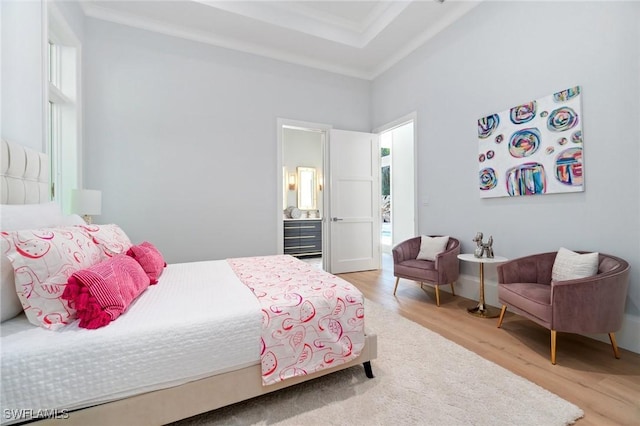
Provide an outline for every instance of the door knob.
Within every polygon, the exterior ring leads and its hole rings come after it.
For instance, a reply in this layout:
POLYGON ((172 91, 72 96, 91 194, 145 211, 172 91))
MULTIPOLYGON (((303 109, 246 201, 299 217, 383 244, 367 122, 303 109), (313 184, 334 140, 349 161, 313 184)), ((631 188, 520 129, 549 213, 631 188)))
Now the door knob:
POLYGON ((335 222, 343 220, 342 218, 334 217, 333 216, 332 221, 333 221, 335 222))

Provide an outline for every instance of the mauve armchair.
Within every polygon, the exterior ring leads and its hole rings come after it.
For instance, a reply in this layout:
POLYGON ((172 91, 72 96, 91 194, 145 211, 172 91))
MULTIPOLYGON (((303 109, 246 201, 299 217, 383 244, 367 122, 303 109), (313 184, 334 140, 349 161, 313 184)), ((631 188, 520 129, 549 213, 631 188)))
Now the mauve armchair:
POLYGON ((509 261, 498 266, 498 299, 503 304, 497 326, 501 327, 507 308, 522 316, 535 322, 551 331, 551 363, 556 365, 556 332, 585 334, 608 333, 615 358, 620 357, 614 333, 621 329, 629 280, 629 264, 621 258, 601 253, 599 255, 598 273, 591 277, 561 281, 552 281, 552 270, 557 252, 549 252, 522 257, 509 261))
POLYGON ((458 254, 460 254, 460 244, 457 239, 450 237, 446 246, 445 250, 437 255, 434 261, 416 259, 420 251, 421 241, 421 237, 419 236, 400 243, 393 248, 394 275, 396 278, 394 293, 395 296, 400 278, 403 278, 415 281, 420 282, 421 286, 425 283, 435 286, 436 300, 437 306, 440 306, 439 286, 449 284, 451 288, 452 295, 455 296, 454 285, 459 276, 459 263, 458 254))

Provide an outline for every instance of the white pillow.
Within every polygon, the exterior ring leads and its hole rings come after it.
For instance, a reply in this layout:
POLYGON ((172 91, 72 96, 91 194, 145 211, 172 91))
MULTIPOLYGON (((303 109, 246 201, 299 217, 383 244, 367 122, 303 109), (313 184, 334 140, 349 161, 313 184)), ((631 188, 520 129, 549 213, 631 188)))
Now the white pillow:
MULTIPOLYGON (((46 202, 48 203, 13 205, 0 205, 0 229, 3 231, 12 231, 26 229, 32 229, 50 227, 58 225, 63 221, 63 215, 60 206, 54 202, 46 202)), ((14 271, 12 265, 4 252, 0 254, 0 322, 10 319, 22 312, 23 308, 17 295, 14 280, 14 271)))
POLYGON ((560 248, 555 259, 552 270, 552 281, 561 281, 575 279, 584 278, 596 275, 598 271, 599 259, 599 252, 579 254, 565 248, 560 248))
POLYGON ((79 226, 81 228, 91 236, 93 241, 101 250, 103 254, 103 260, 106 260, 111 257, 120 254, 125 254, 132 246, 130 239, 124 231, 117 224, 105 224, 99 225, 93 224, 89 225, 86 224, 79 226))
POLYGON ((63 217, 61 223, 57 224, 59 225, 68 226, 81 225, 85 225, 86 223, 84 219, 80 216, 77 214, 71 214, 63 217))
POLYGON ((10 262, 5 253, 2 253, 1 258, 0 271, 1 275, 0 288, 0 322, 3 322, 16 316, 22 312, 23 308, 16 291, 14 279, 14 270, 10 262))
POLYGON ((76 271, 87 268, 98 263, 102 260, 101 250, 94 242, 92 237, 80 226, 64 227, 14 231, 2 234, 2 250, 12 263, 15 281, 15 290, 24 309, 27 318, 32 324, 53 330, 60 328, 74 320, 76 312, 74 306, 62 297, 69 277, 76 271))
POLYGON ((0 205, 0 229, 3 231, 11 231, 27 229, 34 229, 58 226, 63 222, 63 215, 60 206, 54 201, 50 202, 37 204, 9 205, 0 205))
POLYGON ((421 238, 421 243, 420 250, 417 256, 417 259, 424 260, 429 260, 434 261, 437 255, 445 250, 449 240, 449 236, 433 237, 426 236, 422 235, 421 238))

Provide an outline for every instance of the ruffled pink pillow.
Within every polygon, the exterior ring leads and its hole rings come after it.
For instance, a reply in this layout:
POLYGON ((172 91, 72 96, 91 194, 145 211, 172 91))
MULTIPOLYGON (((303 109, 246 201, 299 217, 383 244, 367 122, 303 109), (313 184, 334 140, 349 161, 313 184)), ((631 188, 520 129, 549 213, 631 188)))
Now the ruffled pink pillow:
POLYGON ((79 326, 83 328, 94 329, 105 326, 119 317, 143 291, 147 289, 150 283, 147 275, 138 263, 130 257, 125 255, 115 255, 107 260, 82 270, 73 273, 70 277, 61 298, 68 301, 71 306, 75 308, 77 317, 80 321, 79 326))
POLYGON ((127 254, 136 260, 142 267, 150 279, 151 284, 156 284, 166 265, 162 255, 154 245, 148 242, 144 242, 139 245, 132 246, 127 252, 127 254))

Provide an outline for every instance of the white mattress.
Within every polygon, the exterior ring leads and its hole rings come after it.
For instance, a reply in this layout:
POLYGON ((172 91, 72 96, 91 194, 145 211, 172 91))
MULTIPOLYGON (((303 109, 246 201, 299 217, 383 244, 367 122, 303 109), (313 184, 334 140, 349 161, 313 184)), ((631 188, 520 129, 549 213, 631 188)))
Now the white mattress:
MULTIPOLYGON (((56 333, 29 324, 24 314, 1 325, 1 408, 6 409, 44 410, 61 409, 70 410, 106 402, 144 392, 170 387, 212 375, 259 363, 261 320, 260 304, 250 290, 240 282, 225 260, 176 264, 167 266, 157 285, 150 286, 120 318, 103 328, 95 330, 80 329, 75 322, 56 333)), ((3 411, 2 424, 14 422, 6 419, 3 411)))

